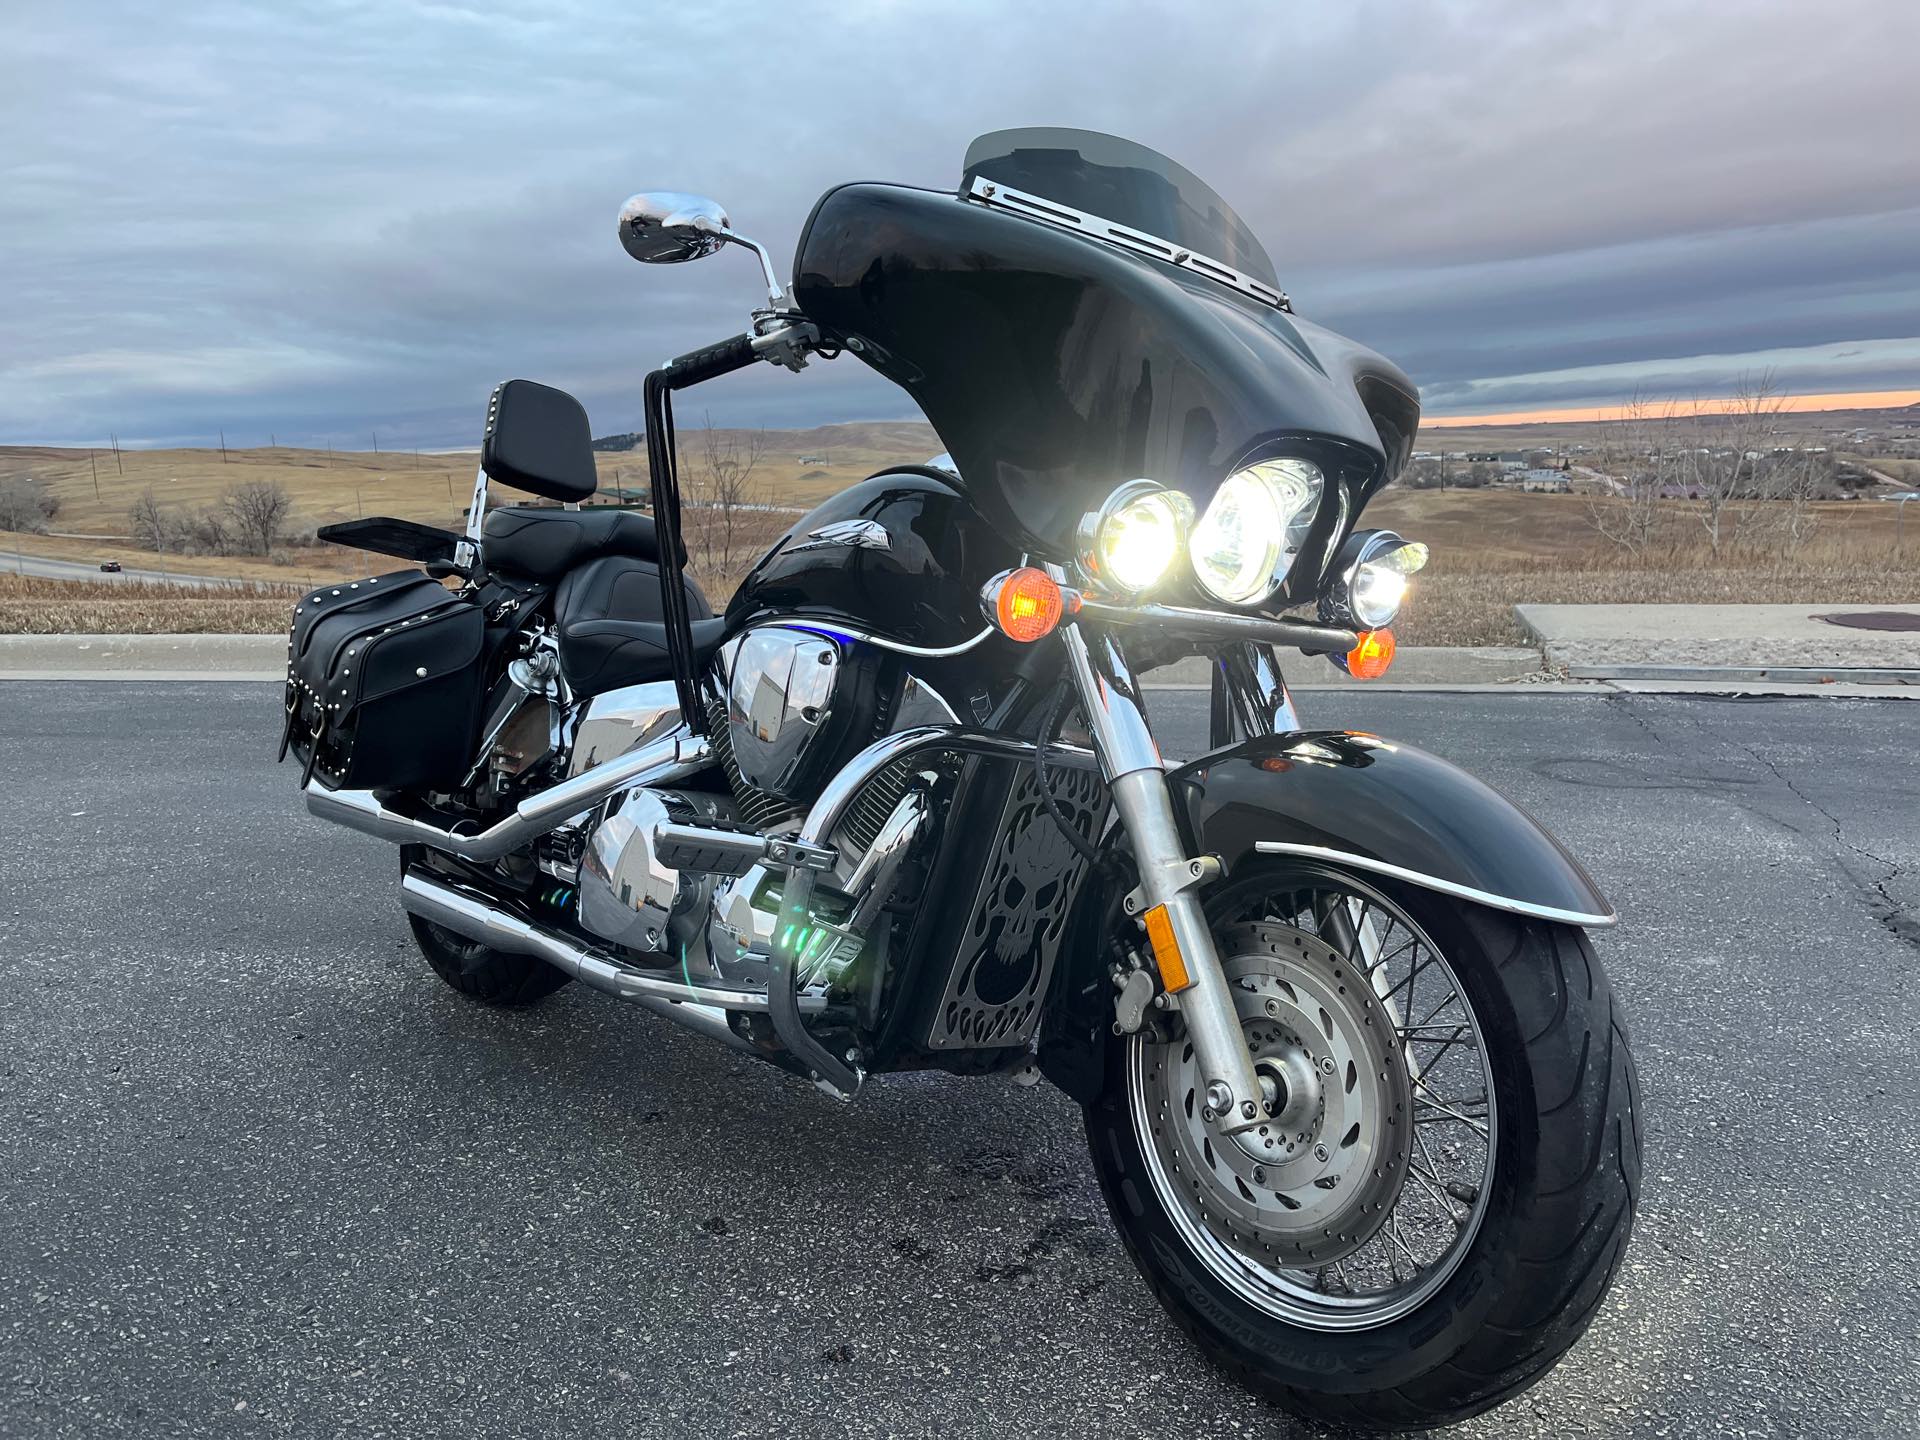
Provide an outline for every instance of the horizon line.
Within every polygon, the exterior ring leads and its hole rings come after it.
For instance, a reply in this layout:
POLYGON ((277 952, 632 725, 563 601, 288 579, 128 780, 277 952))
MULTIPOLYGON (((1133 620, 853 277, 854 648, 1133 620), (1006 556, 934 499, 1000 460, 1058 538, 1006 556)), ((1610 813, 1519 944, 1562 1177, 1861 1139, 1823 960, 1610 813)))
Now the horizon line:
MULTIPOLYGON (((1626 401, 1609 406, 1560 407, 1466 415, 1422 413, 1420 429, 1445 429, 1478 426, 1616 422, 1626 418, 1626 401)), ((1852 392, 1807 393, 1778 396, 1781 410, 1791 413, 1818 413, 1826 411, 1905 408, 1920 403, 1920 389, 1852 392)), ((1738 397, 1702 397, 1685 403, 1685 414, 1734 414, 1742 404, 1738 397)))
MULTIPOLYGON (((1627 401, 1605 405, 1559 407, 1466 414, 1425 411, 1421 414, 1420 430, 1562 423, 1616 423, 1626 419, 1627 401)), ((1782 412, 1810 414, 1832 411, 1895 409, 1920 406, 1920 389, 1847 392, 1811 392, 1777 396, 1782 412)), ((224 448, 234 452, 274 449, 357 454, 448 456, 478 453, 479 445, 400 447, 383 451, 349 446, 327 446, 324 441, 319 444, 230 445, 224 448)), ((716 430, 778 430, 796 434, 839 426, 912 423, 929 424, 923 415, 895 415, 824 421, 808 426, 718 426, 716 430)), ((111 446, 65 440, 43 441, 0 441, 0 450, 35 449, 109 452, 111 446)), ((1741 403, 1738 397, 1702 397, 1686 402, 1683 413, 1691 415, 1735 413, 1741 403)), ((120 445, 123 454, 188 449, 218 453, 219 444, 155 444, 142 437, 120 445)), ((618 431, 593 437, 596 442, 618 435, 643 433, 618 431)), ((1664 407, 1665 399, 1648 402, 1664 407)))

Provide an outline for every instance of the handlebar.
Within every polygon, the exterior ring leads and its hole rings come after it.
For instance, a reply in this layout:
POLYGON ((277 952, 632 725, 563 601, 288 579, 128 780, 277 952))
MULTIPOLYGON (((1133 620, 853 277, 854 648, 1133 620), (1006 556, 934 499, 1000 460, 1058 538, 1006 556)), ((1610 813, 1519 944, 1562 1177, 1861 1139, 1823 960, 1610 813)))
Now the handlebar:
POLYGON ((660 373, 664 384, 671 389, 682 389, 748 367, 760 359, 749 335, 739 335, 670 360, 660 373))

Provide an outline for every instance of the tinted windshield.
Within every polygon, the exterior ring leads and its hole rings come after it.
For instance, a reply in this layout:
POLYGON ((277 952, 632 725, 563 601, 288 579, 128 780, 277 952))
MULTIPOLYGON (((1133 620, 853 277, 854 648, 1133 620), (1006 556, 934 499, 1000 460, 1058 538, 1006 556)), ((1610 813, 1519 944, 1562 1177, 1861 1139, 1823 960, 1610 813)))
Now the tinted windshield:
POLYGON ((1270 258, 1248 227, 1213 189, 1180 165, 1150 149, 1118 137, 1082 130, 1055 128, 1025 128, 993 132, 977 139, 967 150, 963 186, 978 177, 1044 197, 1069 207, 1178 244, 1277 287, 1278 279, 1270 258))

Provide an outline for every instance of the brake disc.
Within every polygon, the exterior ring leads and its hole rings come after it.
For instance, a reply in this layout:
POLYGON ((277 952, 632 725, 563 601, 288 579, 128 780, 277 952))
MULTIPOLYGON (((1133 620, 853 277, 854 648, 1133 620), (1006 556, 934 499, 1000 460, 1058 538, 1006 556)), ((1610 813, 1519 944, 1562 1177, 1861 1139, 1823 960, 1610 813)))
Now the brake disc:
POLYGON ((1256 1261, 1278 1268, 1314 1268, 1342 1259, 1365 1244, 1387 1219, 1406 1180, 1413 1137, 1410 1083, 1393 1016, 1364 973, 1326 942, 1293 926, 1268 921, 1230 926, 1215 937, 1256 1072, 1272 1087, 1264 1123, 1233 1138, 1218 1136, 1204 1119, 1204 1081, 1188 1041, 1139 1039, 1151 1142, 1172 1181, 1190 1200, 1194 1219, 1218 1239, 1256 1261))

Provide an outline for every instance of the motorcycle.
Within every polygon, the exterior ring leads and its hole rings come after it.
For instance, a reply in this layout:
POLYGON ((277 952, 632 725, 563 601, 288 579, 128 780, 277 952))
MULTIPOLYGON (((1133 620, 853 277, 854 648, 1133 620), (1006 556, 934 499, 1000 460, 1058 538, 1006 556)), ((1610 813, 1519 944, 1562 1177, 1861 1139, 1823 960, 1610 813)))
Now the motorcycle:
POLYGON ((1391 362, 1296 315, 1261 244, 1217 193, 1144 146, 1090 132, 1023 129, 977 140, 956 190, 842 184, 814 206, 789 281, 713 200, 671 192, 635 195, 617 221, 626 251, 647 264, 683 263, 739 247, 757 255, 768 293, 745 332, 662 365, 643 382, 651 512, 600 505, 585 411, 562 391, 515 379, 493 393, 465 533, 378 517, 330 527, 326 536, 418 567, 314 590, 293 615, 282 753, 299 757, 310 812, 401 846, 401 899, 422 955, 448 986, 483 1003, 520 1006, 576 979, 851 1100, 874 1075, 914 1069, 1049 1079, 1082 1107, 1093 1170, 1125 1246, 1175 1323, 1234 1376, 1303 1416, 1367 1429, 1427 1428, 1487 1410, 1541 1378, 1590 1324, 1626 1251, 1640 1177, 1639 1091, 1618 1005, 1584 931, 1617 922, 1592 878, 1529 814, 1443 760, 1374 733, 1303 726, 1277 657, 1295 649, 1367 678, 1391 664, 1393 623, 1427 548, 1355 521, 1410 458, 1419 393, 1391 362), (949 450, 855 483, 796 522, 716 613, 688 573, 671 396, 760 363, 792 369, 847 354, 902 387, 949 450), (1162 759, 1140 675, 1195 654, 1211 661, 1210 749, 1187 764, 1162 759), (539 498, 488 509, 490 482, 539 498))

